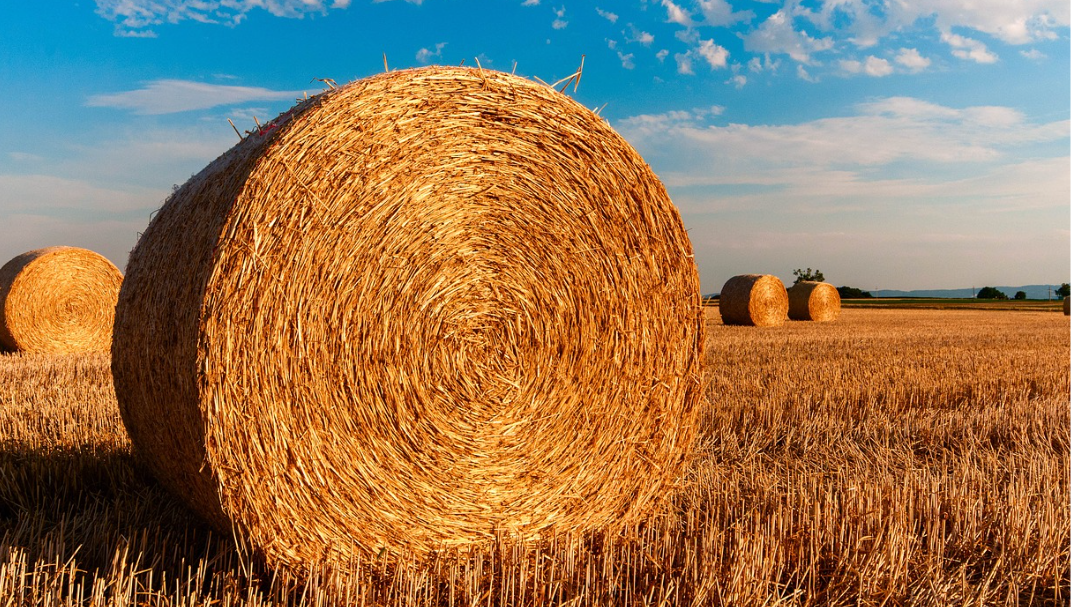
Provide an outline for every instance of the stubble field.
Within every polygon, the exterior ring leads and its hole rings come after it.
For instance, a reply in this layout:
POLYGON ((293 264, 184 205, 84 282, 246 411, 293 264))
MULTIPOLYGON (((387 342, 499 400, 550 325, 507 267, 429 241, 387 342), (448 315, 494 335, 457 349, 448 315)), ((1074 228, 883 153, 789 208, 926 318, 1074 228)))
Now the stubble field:
POLYGON ((772 329, 721 326, 716 308, 707 308, 706 397, 700 444, 683 488, 655 518, 619 537, 559 537, 531 547, 508 541, 467 554, 419 556, 412 562, 380 563, 307 580, 282 580, 236 547, 232 538, 215 535, 155 484, 134 460, 116 406, 107 356, 45 357, 0 353, 0 605, 373 605, 1049 605, 1069 602, 1069 319, 1057 313, 1019 311, 846 309, 836 324, 791 323, 772 329))

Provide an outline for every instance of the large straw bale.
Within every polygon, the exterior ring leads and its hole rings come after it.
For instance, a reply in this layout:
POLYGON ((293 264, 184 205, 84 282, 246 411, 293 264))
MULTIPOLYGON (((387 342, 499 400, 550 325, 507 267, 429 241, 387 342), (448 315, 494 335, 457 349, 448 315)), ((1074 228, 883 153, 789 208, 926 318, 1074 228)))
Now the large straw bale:
POLYGON ((724 285, 719 297, 719 312, 725 325, 746 325, 764 327, 778 326, 785 322, 789 304, 786 289, 780 279, 773 275, 753 274, 732 276, 724 285))
POLYGON ((789 302, 788 317, 793 320, 798 320, 824 322, 836 320, 840 313, 841 306, 839 293, 833 285, 824 282, 800 281, 788 290, 788 298, 789 302))
POLYGON ((10 350, 50 353, 73 353, 110 350, 115 307, 123 276, 112 262, 95 252, 77 247, 56 246, 29 251, 17 256, 0 268, 0 345, 10 350))
POLYGON ((221 530, 230 530, 262 551, 272 565, 303 571, 322 564, 476 545, 503 534, 526 542, 550 533, 612 530, 642 519, 675 488, 695 439, 704 330, 696 266, 678 212, 642 158, 599 117, 560 93, 522 78, 482 69, 435 67, 382 74, 331 90, 301 103, 218 158, 169 197, 132 252, 118 310, 112 358, 117 397, 136 451, 160 480, 221 530))

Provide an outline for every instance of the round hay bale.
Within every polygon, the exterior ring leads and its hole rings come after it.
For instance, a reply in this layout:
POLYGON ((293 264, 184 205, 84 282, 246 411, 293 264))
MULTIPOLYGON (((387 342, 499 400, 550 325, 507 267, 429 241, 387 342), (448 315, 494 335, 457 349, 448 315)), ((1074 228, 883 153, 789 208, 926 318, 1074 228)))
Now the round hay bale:
POLYGON ((788 317, 793 320, 801 320, 822 322, 833 321, 837 319, 841 310, 840 296, 836 288, 832 284, 821 282, 803 281, 796 284, 788 290, 788 298, 789 302, 788 317))
POLYGON ((1063 302, 1063 312, 1065 316, 1070 316, 1070 296, 1065 296, 1063 302))
POLYGON ((95 252, 77 247, 57 246, 30 251, 17 256, 0 268, 0 344, 10 350, 50 353, 72 353, 109 350, 111 342, 115 307, 123 276, 112 262, 95 252))
POLYGON ((217 159, 169 197, 131 254, 114 335, 113 370, 120 409, 137 453, 164 484, 220 529, 236 533, 276 566, 303 571, 312 566, 476 545, 505 534, 527 542, 550 533, 611 530, 640 520, 672 492, 695 440, 704 331, 697 271, 683 225, 663 186, 637 153, 597 115, 549 88, 512 75, 471 68, 434 67, 381 74, 325 92, 294 107, 217 159))
POLYGON ((772 275, 748 274, 731 277, 725 284, 720 294, 719 311, 725 325, 746 325, 764 327, 778 326, 785 322, 789 305, 787 292, 780 279, 772 275))

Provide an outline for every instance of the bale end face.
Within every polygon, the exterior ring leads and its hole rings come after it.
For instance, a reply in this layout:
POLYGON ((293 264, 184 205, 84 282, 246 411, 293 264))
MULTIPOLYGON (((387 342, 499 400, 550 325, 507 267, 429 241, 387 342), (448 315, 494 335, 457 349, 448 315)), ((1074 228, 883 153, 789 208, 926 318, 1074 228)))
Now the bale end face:
POLYGON ((113 263, 95 252, 75 247, 57 246, 30 251, 12 259, 0 269, 0 343, 9 350, 50 353, 73 353, 109 350, 111 341, 116 303, 123 276, 113 263))
POLYGON ((804 321, 827 322, 836 320, 840 314, 840 296, 836 288, 828 283, 821 282, 801 281, 788 290, 790 305, 788 315, 790 319, 804 321))
POLYGON ((732 277, 725 284, 721 292, 719 302, 719 311, 724 324, 764 327, 779 326, 785 322, 789 307, 788 295, 780 279, 773 275, 747 274, 732 277))
POLYGON ((504 532, 527 541, 545 534, 617 529, 640 520, 670 494, 695 443, 704 330, 698 278, 685 230, 660 181, 635 151, 594 113, 551 89, 508 74, 470 68, 427 68, 382 74, 328 91, 280 118, 266 135, 252 135, 180 188, 156 216, 131 255, 118 311, 112 361, 118 401, 133 444, 160 481, 219 526, 231 526, 274 565, 296 570, 385 553, 392 556, 485 543, 504 532))

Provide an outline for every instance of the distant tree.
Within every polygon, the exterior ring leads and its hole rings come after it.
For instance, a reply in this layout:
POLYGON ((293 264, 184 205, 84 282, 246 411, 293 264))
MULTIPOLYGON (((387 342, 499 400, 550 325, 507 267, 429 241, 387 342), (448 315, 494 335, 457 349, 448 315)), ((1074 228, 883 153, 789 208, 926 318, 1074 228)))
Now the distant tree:
POLYGON ((810 267, 805 270, 796 269, 792 272, 796 278, 793 284, 795 285, 801 282, 825 282, 825 278, 821 271, 817 269, 813 270, 810 267))
POLYGON ((1008 299, 1007 295, 998 289, 996 288, 986 286, 979 290, 976 296, 979 299, 989 299, 1004 300, 1008 299))
POLYGON ((838 292, 841 299, 869 298, 873 297, 871 293, 860 289, 846 286, 842 286, 838 288, 838 292))
POLYGON ((1016 300, 1025 300, 1027 297, 1026 293, 1023 291, 1017 291, 1013 299, 1016 300))
POLYGON ((1062 283, 1060 287, 1054 291, 1060 300, 1070 295, 1070 283, 1062 283))

